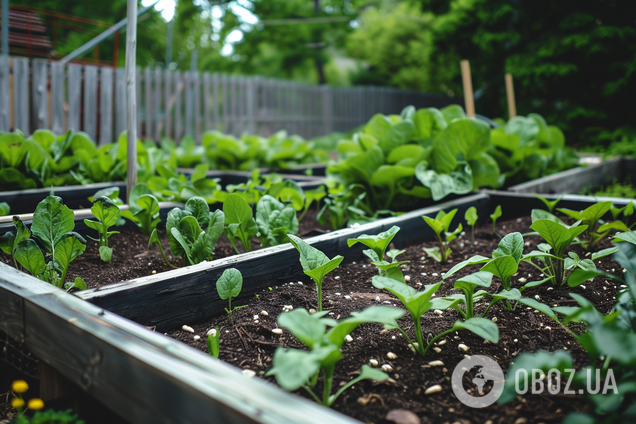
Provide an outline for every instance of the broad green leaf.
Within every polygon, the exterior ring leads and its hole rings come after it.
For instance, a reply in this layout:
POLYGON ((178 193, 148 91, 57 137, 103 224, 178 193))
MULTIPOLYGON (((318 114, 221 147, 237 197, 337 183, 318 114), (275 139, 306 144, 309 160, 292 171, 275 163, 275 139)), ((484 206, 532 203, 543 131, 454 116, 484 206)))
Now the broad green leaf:
POLYGON ((387 328, 397 328, 397 324, 396 320, 401 318, 405 315, 405 311, 397 308, 386 306, 371 306, 360 312, 352 312, 351 316, 340 321, 338 324, 328 331, 327 336, 328 340, 340 348, 344 342, 346 335, 350 334, 358 326, 365 323, 378 323, 382 324, 387 328))
POLYGON ((605 223, 600 226, 599 227, 597 231, 599 233, 609 232, 610 230, 614 230, 628 232, 630 231, 629 227, 624 223, 621 221, 612 221, 614 222, 609 222, 605 223))
POLYGON ((14 254, 15 259, 30 273, 34 276, 40 275, 44 270, 46 266, 44 255, 34 240, 30 239, 25 239, 18 244, 14 254))
POLYGON ((499 339, 499 331, 497 325, 489 319, 476 317, 463 321, 456 321, 453 326, 453 330, 465 329, 470 331, 480 337, 493 343, 498 343, 499 339))
POLYGON ((497 205, 497 206, 492 214, 489 215, 492 221, 495 222, 496 222, 496 220, 502 216, 502 210, 501 205, 497 205))
POLYGON ((562 220, 551 213, 540 209, 533 209, 531 212, 531 220, 533 223, 538 220, 543 219, 551 220, 552 221, 565 225, 565 224, 562 220))
POLYGON ((461 118, 453 121, 433 139, 433 150, 431 155, 432 163, 432 169, 440 174, 448 174, 455 170, 459 161, 470 161, 476 159, 486 152, 490 146, 490 129, 488 125, 482 121, 466 118, 461 118))
MULTIPOLYGON (((278 322, 280 326, 289 330, 296 337, 310 349, 313 349, 321 343, 322 338, 325 334, 327 325, 333 326, 334 322, 323 318, 324 314, 322 313, 309 314, 304 308, 300 308, 281 314, 278 318, 278 322)), ((327 311, 322 311, 326 313, 327 311)))
POLYGON ((409 261, 388 262, 386 261, 373 261, 372 264, 382 270, 385 274, 380 274, 385 276, 399 281, 404 282, 404 276, 402 272, 399 268, 400 265, 411 262, 409 261))
POLYGON ((299 252, 301 265, 305 273, 313 279, 317 284, 321 284, 324 276, 338 267, 344 258, 339 255, 330 260, 324 253, 310 245, 295 235, 288 234, 291 243, 299 252))
POLYGON ((437 108, 424 108, 422 109, 418 109, 412 117, 414 128, 413 138, 416 140, 424 140, 431 139, 448 126, 443 114, 437 108))
POLYGON ((524 241, 523 236, 518 232, 513 232, 515 233, 510 233, 503 237, 499 243, 497 249, 493 252, 492 257, 495 258, 501 256, 512 256, 518 264, 520 262, 523 255, 524 241))
POLYGON ((296 211, 302 210, 306 200, 305 193, 301 187, 294 180, 284 180, 274 184, 267 190, 267 194, 284 203, 290 203, 296 211))
POLYGON ((206 178, 208 170, 209 170, 209 165, 205 163, 203 163, 195 166, 194 170, 190 178, 190 179, 193 183, 206 178))
POLYGON ((473 291, 477 286, 484 287, 490 287, 492 280, 493 274, 489 272, 479 271, 460 278, 455 281, 454 286, 455 289, 466 290, 473 291))
POLYGON ((187 201, 185 205, 184 210, 190 213, 196 220, 201 228, 205 228, 208 224, 209 220, 210 210, 209 206, 203 198, 199 197, 192 197, 187 201))
POLYGON ((489 187, 495 189, 501 185, 500 182, 501 173, 500 168, 497 162, 493 157, 486 153, 482 153, 480 156, 468 161, 468 163, 471 169, 473 182, 473 189, 476 190, 483 187, 489 187))
POLYGON ((298 389, 307 383, 312 377, 318 373, 321 364, 320 360, 322 356, 321 352, 292 349, 285 349, 279 346, 274 353, 273 358, 273 367, 266 375, 274 375, 278 384, 286 390, 291 391, 298 389))
POLYGON ((505 288, 509 289, 510 279, 513 275, 517 273, 518 267, 518 263, 513 256, 500 256, 494 258, 481 268, 481 271, 485 271, 489 272, 493 274, 501 279, 503 283, 505 288))
POLYGON ((224 300, 229 298, 233 298, 237 297, 240 293, 242 289, 243 279, 242 274, 236 268, 230 268, 226 269, 216 283, 216 287, 220 298, 224 300))
POLYGON ((399 281, 387 277, 379 276, 372 277, 372 284, 379 289, 386 289, 397 297, 402 302, 405 307, 414 317, 418 317, 422 315, 431 308, 431 299, 442 283, 424 286, 422 291, 418 291, 411 287, 399 281))
POLYGON ((472 206, 466 210, 464 218, 470 226, 474 226, 477 222, 478 218, 477 211, 476 207, 472 206))
POLYGON ((455 120, 455 119, 466 118, 466 114, 461 106, 455 104, 444 107, 440 111, 445 121, 449 124, 455 120))
POLYGON ((41 244, 47 253, 51 254, 55 245, 57 245, 64 235, 73 230, 75 225, 73 212, 66 206, 62 204, 62 198, 54 196, 49 196, 42 201, 37 205, 33 218, 33 222, 31 226, 33 237, 40 241, 41 244))
POLYGON ((613 241, 625 241, 633 244, 636 245, 636 232, 632 231, 627 232, 619 233, 614 236, 613 241))
POLYGON ((394 237, 400 229, 398 226, 393 226, 388 230, 375 235, 368 235, 364 234, 354 239, 348 239, 347 242, 348 247, 351 247, 356 244, 360 243, 372 249, 377 255, 379 260, 383 260, 386 249, 389 245, 394 237))
POLYGON ((436 246, 428 248, 429 247, 424 247, 422 248, 425 253, 430 257, 437 261, 438 262, 442 262, 442 253, 440 247, 436 246))
POLYGON ((61 279, 64 280, 69 264, 77 257, 85 251, 86 247, 86 240, 76 232, 70 232, 65 234, 55 247, 55 254, 54 259, 61 269, 63 274, 61 279))
POLYGON ((569 228, 556 222, 544 219, 541 219, 534 222, 529 228, 538 232, 541 237, 553 248, 556 257, 562 257, 565 250, 572 242, 574 238, 583 232, 588 228, 587 225, 578 225, 569 228))
POLYGON ((520 298, 519 302, 527 306, 537 310, 550 317, 558 321, 557 317, 549 306, 534 299, 530 298, 520 298))
POLYGON ((0 202, 0 216, 5 216, 9 215, 10 211, 10 206, 5 202, 0 202))
POLYGON ((567 278, 567 283, 570 287, 574 287, 578 286, 586 281, 590 280, 598 276, 612 276, 605 272, 589 269, 576 268, 570 274, 567 278))
POLYGON ((102 197, 96 198, 91 209, 91 211, 96 218, 100 220, 103 225, 107 228, 112 226, 116 224, 120 213, 119 208, 114 201, 107 197, 102 197))
POLYGON ((109 262, 111 261, 113 249, 109 247, 105 246, 100 246, 99 248, 99 252, 101 260, 105 262, 109 262))
POLYGON ((612 248, 607 248, 597 252, 592 253, 591 258, 592 260, 596 260, 610 255, 615 253, 618 251, 618 247, 610 247, 612 248))
POLYGON ((234 193, 227 196, 223 204, 223 211, 225 215, 225 225, 235 225, 231 230, 242 242, 246 250, 251 250, 251 239, 258 231, 257 225, 252 215, 252 210, 246 201, 242 197, 234 193))
POLYGON ((517 300, 521 299, 521 293, 518 289, 514 288, 509 290, 503 290, 498 293, 484 293, 493 298, 491 303, 497 302, 501 300, 517 300))
POLYGON ((437 201, 442 199, 448 195, 453 193, 458 194, 465 194, 473 191, 473 183, 472 172, 470 166, 464 162, 456 162, 457 167, 448 172, 440 173, 432 169, 428 169, 427 163, 423 161, 418 164, 415 169, 415 176, 424 186, 430 189, 433 200, 437 201))
POLYGON ((484 256, 479 255, 475 255, 468 259, 459 263, 453 267, 443 275, 443 279, 446 279, 458 271, 468 266, 486 263, 491 259, 484 256))

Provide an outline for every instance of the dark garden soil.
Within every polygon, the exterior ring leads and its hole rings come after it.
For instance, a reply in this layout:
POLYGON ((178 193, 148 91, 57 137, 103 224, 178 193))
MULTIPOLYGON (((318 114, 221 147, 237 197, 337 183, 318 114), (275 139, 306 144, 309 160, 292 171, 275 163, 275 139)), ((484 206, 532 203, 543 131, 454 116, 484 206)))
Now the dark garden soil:
MULTIPOLYGON (((572 411, 589 411, 590 406, 582 396, 563 395, 527 395, 508 404, 475 409, 462 405, 454 395, 449 380, 456 365, 469 353, 493 357, 505 371, 520 353, 564 349, 572 354, 578 369, 587 363, 586 354, 569 334, 548 317, 522 305, 509 312, 498 305, 491 307, 487 317, 496 320, 500 333, 499 344, 492 344, 466 331, 450 334, 436 344, 440 352, 430 351, 424 358, 411 352, 404 337, 396 330, 384 333, 380 325, 370 324, 359 327, 351 335, 354 341, 345 343, 342 349, 344 359, 337 364, 333 391, 356 376, 361 366, 373 359, 392 367, 391 380, 381 383, 363 381, 343 393, 334 405, 334 409, 367 423, 394 423, 386 419, 390 411, 404 409, 417 415, 422 423, 537 423, 560 422, 572 411), (434 385, 441 385, 441 392, 425 395, 425 390, 434 385), (429 361, 441 360, 444 366, 430 366, 429 361), (467 353, 457 348, 461 342, 470 348, 467 353), (398 359, 387 359, 388 352, 396 354, 398 359)), ((316 308, 315 286, 308 277, 264 290, 248 302, 250 306, 234 311, 235 326, 231 325, 227 316, 216 317, 204 323, 182 323, 194 327, 194 334, 178 329, 166 334, 205 352, 207 331, 217 326, 221 328, 220 359, 244 370, 251 370, 271 382, 275 378, 262 376, 272 365, 272 354, 278 346, 300 348, 305 347, 285 329, 282 335, 272 333, 272 329, 278 328, 276 320, 285 305, 309 309, 316 308)), ((323 284, 323 308, 330 311, 329 317, 341 319, 372 305, 383 304, 402 307, 399 301, 389 293, 374 288, 370 281, 376 270, 366 258, 361 262, 345 263, 326 277, 323 284)), ((477 242, 472 244, 468 233, 452 243, 453 252, 448 264, 442 265, 425 256, 421 246, 432 247, 434 242, 408 247, 399 260, 411 260, 410 264, 403 266, 404 274, 410 277, 408 284, 416 288, 439 282, 441 274, 457 263, 475 254, 490 255, 498 243, 489 225, 477 229, 477 242)), ((524 297, 534 297, 551 306, 573 306, 576 302, 567 294, 571 292, 582 295, 595 304, 599 311, 606 313, 613 307, 619 283, 598 276, 593 282, 588 282, 574 289, 553 287, 547 284, 524 291, 524 297)), ((431 311, 424 315, 422 326, 429 338, 451 327, 461 317, 457 311, 449 310, 439 315, 431 311)), ((515 231, 529 232, 530 217, 498 224, 497 229, 504 234, 515 231)), ((523 277, 531 281, 540 280, 539 271, 524 262, 513 281, 513 288, 522 285, 516 280, 523 277)), ((622 268, 607 256, 596 263, 599 268, 616 275, 622 275, 622 268)), ((454 293, 454 277, 440 287, 437 297, 454 293)), ((414 337, 411 318, 404 318, 400 321, 410 337, 414 337)), ((526 253, 536 248, 539 237, 527 236, 526 253)), ((476 266, 459 271, 457 277, 478 271, 476 266)), ((489 291, 496 292, 502 288, 495 277, 489 291)), ((609 240, 604 240, 599 248, 611 247, 609 240)), ((573 325, 572 330, 579 333, 584 328, 573 325)), ((486 305, 482 302, 475 310, 483 311, 486 305)), ((576 246, 575 250, 583 257, 586 253, 576 246)), ((302 389, 298 395, 309 397, 302 389)))
MULTIPOLYGON (((155 247, 148 249, 148 236, 143 235, 136 228, 110 228, 121 232, 109 238, 109 247, 113 248, 113 255, 110 263, 105 263, 100 259, 98 242, 88 239, 86 251, 72 262, 67 273, 67 281, 72 281, 77 277, 81 277, 85 282, 88 288, 96 288, 173 269, 165 263, 159 250, 155 247)), ((305 238, 328 232, 327 227, 320 225, 316 219, 317 212, 312 207, 300 223, 299 236, 305 238)), ((214 259, 221 259, 236 254, 228 239, 223 234, 215 244, 214 259)), ((181 266, 181 258, 172 256, 169 247, 168 238, 164 230, 159 232, 163 248, 169 261, 176 266, 181 266)), ((0 256, 0 261, 12 266, 14 265, 12 258, 2 252, 0 256)), ((252 250, 261 248, 260 241, 255 237, 252 243, 252 250)), ((243 246, 239 243, 238 248, 240 252, 244 252, 243 246)), ((93 232, 88 232, 93 237, 97 237, 93 232)))

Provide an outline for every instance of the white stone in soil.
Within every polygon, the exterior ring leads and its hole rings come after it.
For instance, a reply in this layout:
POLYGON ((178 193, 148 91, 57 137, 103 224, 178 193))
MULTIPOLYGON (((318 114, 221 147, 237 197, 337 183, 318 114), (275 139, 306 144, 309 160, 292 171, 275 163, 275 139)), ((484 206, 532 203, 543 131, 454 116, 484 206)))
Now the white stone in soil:
POLYGON ((268 316, 268 312, 266 311, 261 311, 260 314, 264 316, 268 316))
POLYGON ((194 329, 191 327, 187 325, 183 325, 182 328, 182 330, 192 333, 194 333, 194 329))
POLYGON ((428 395, 440 392, 442 391, 442 387, 439 385, 435 385, 426 389, 424 393, 427 395, 428 395))
POLYGON ((348 342, 352 342, 353 340, 353 339, 350 335, 346 335, 345 338, 346 341, 348 342))
POLYGON ((442 349, 438 347, 433 347, 433 350, 437 353, 441 353, 442 349))
POLYGON ((242 370, 243 375, 247 377, 247 378, 251 378, 255 376, 256 375, 255 371, 247 369, 243 369, 245 370, 242 370))
POLYGON ((376 359, 370 359, 369 362, 370 366, 375 367, 377 367, 379 363, 378 362, 376 359))
POLYGON ((391 365, 387 364, 383 364, 381 367, 382 371, 386 372, 390 372, 394 370, 393 369, 391 365))
POLYGON ((462 343, 461 342, 458 346, 458 349, 461 350, 465 352, 469 350, 469 347, 462 343))
POLYGON ((444 366, 444 363, 440 360, 436 360, 428 363, 428 365, 433 366, 444 366))
POLYGON ((195 341, 199 340, 201 337, 199 335, 195 335, 194 338, 195 341))
POLYGON ((282 335, 283 334, 283 330, 279 328, 276 328, 271 330, 272 332, 273 333, 278 335, 282 335))
POLYGON ((397 355, 396 354, 392 352, 388 352, 387 354, 387 358, 391 360, 393 360, 397 359, 397 355))

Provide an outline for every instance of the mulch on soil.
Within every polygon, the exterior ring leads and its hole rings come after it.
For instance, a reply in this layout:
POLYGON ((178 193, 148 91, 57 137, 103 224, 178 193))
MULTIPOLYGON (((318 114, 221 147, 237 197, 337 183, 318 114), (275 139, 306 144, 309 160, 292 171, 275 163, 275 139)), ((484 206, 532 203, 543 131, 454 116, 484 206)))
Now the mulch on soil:
MULTIPOLYGON (((334 379, 334 391, 356 376, 361 366, 374 359, 393 368, 390 381, 379 383, 363 381, 343 393, 332 408, 367 423, 391 423, 385 419, 388 412, 397 409, 413 411, 423 423, 518 423, 560 422, 572 411, 589 412, 589 405, 582 396, 560 395, 527 395, 506 405, 495 405, 475 410, 460 403, 453 393, 449 380, 454 368, 465 356, 457 347, 461 342, 469 347, 468 353, 493 357, 505 371, 520 353, 564 349, 573 355, 577 368, 587 364, 587 356, 570 335, 551 319, 522 305, 510 312, 495 304, 488 313, 488 318, 497 318, 500 334, 499 344, 492 344, 467 331, 449 334, 437 353, 432 350, 424 358, 411 352, 404 337, 396 330, 385 333, 379 324, 362 325, 352 333, 353 340, 342 347, 344 359, 337 364, 334 379), (442 386, 441 392, 425 396, 425 389, 438 384, 442 386), (445 366, 429 366, 429 361, 441 360, 445 366), (396 353, 397 359, 386 358, 389 352, 396 353)), ((265 377, 264 373, 272 367, 272 354, 277 347, 306 348, 285 329, 282 335, 274 335, 271 330, 278 327, 276 320, 285 305, 308 309, 316 308, 316 291, 312 280, 308 277, 264 290, 248 302, 249 306, 234 311, 235 326, 231 325, 228 316, 215 317, 204 323, 182 323, 194 327, 194 334, 177 329, 167 334, 202 351, 206 351, 206 331, 217 326, 221 328, 220 359, 244 370, 252 370, 269 381, 275 381, 273 377, 265 377), (195 342, 194 335, 202 337, 195 342)), ((400 302, 388 292, 373 288, 371 278, 378 273, 367 258, 361 261, 344 264, 323 279, 323 308, 330 311, 329 318, 343 319, 372 305, 385 304, 402 308, 400 302)), ((404 273, 410 277, 408 284, 415 288, 439 282, 442 274, 459 262, 476 254, 490 256, 500 240, 491 234, 492 225, 477 228, 475 245, 471 242, 469 232, 450 244, 453 250, 449 263, 443 265, 426 256, 421 247, 434 247, 433 241, 417 246, 390 246, 407 250, 399 259, 412 261, 403 267, 404 273)), ((577 293, 587 298, 604 314, 612 309, 620 283, 598 277, 576 288, 556 287, 546 284, 524 291, 524 297, 534 297, 551 306, 573 306, 577 304, 567 293, 577 293)), ((429 311, 422 319, 422 329, 430 338, 451 327, 461 316, 456 310, 446 310, 441 316, 429 311)), ((530 217, 499 223, 496 228, 503 234, 515 231, 529 233, 530 217)), ((530 281, 540 280, 539 270, 524 262, 512 281, 513 287, 522 286, 517 280, 523 277, 530 281)), ((622 268, 609 257, 596 261, 598 268, 616 275, 622 275, 622 268)), ((437 291, 437 297, 457 293, 453 288, 454 276, 437 291)), ((535 249, 540 237, 527 235, 525 253, 535 249)), ((403 318, 400 323, 408 334, 413 337, 413 324, 410 318, 403 318)), ((456 273, 459 277, 478 271, 479 267, 473 266, 456 273)), ((489 292, 501 291, 500 281, 495 277, 489 292)), ((477 312, 483 311, 488 303, 482 302, 475 307, 477 312)), ((598 250, 611 246, 610 240, 603 240, 598 250)), ((573 250, 585 257, 585 252, 577 245, 573 250)), ((575 332, 583 331, 583 326, 571 326, 575 332)), ((296 394, 308 397, 303 389, 296 394)), ((319 381, 316 392, 321 390, 319 381)))
MULTIPOLYGON (((109 238, 109 247, 113 248, 113 255, 110 263, 105 263, 99 257, 99 243, 85 237, 87 241, 87 247, 84 253, 77 258, 70 264, 67 274, 67 281, 72 281, 77 277, 83 278, 88 288, 97 288, 116 283, 170 270, 170 266, 165 263, 159 250, 154 246, 148 250, 148 238, 135 228, 127 228, 119 229, 113 226, 110 231, 120 231, 120 234, 115 234, 109 238)), ((312 207, 300 223, 299 236, 304 238, 313 236, 328 231, 326 227, 319 224, 316 219, 317 211, 312 207)), ((237 254, 225 235, 221 235, 215 246, 214 259, 221 259, 237 254)), ((177 267, 181 266, 181 258, 173 256, 169 248, 168 236, 165 231, 159 231, 161 243, 168 260, 177 267)), ((13 266, 13 259, 2 252, 0 256, 0 260, 6 264, 13 266)), ((261 248, 260 241, 255 237, 252 243, 253 251, 261 248)), ((87 234, 93 237, 97 237, 96 231, 92 231, 87 234)), ((245 252, 243 246, 239 243, 238 248, 240 252, 245 252)))

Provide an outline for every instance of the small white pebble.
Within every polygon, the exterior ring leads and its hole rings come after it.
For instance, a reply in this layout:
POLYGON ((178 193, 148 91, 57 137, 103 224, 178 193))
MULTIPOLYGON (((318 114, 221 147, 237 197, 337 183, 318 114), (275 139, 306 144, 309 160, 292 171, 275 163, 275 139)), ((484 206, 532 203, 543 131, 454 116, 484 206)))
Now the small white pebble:
POLYGON ((492 320, 492 322, 496 323, 498 320, 498 318, 497 317, 493 317, 492 320))
POLYGON ((464 242, 460 242, 460 246, 459 244, 460 248, 462 248, 463 249, 465 245, 464 242))
POLYGON ((546 331, 547 330, 551 330, 551 327, 549 326, 545 326, 546 331))
POLYGON ((268 316, 268 312, 266 311, 261 311, 260 314, 264 316, 268 316))
POLYGON ((381 300, 380 296, 377 296, 373 299, 377 302, 380 302, 381 300))
POLYGON ((433 349, 436 353, 440 353, 442 350, 442 349, 438 347, 434 347, 433 349))
POLYGON ((337 296, 341 296, 341 293, 339 292, 333 293, 337 296))
POLYGON ((366 265, 363 264, 362 267, 365 268, 366 268, 366 265))
POLYGON ((294 282, 289 282, 289 285, 294 285, 294 282))
POLYGON ((257 324, 260 323, 260 322, 261 321, 257 320, 252 321, 257 324))
POLYGON ((625 269, 624 268, 622 272, 625 273, 628 271, 625 269))
POLYGON ((582 284, 579 286, 583 289, 586 289, 586 286, 582 284))
POLYGON ((353 340, 353 339, 350 335, 346 335, 345 338, 346 341, 348 342, 352 342, 353 340))
POLYGON ((283 330, 279 328, 276 328, 271 330, 272 332, 273 333, 278 335, 282 335, 283 334, 283 330))
POLYGON ((517 343, 518 341, 519 340, 515 338, 513 341, 513 342, 517 343))
POLYGON ((434 313, 438 315, 442 315, 443 313, 443 311, 438 309, 436 309, 435 308, 434 313))
POLYGON ((210 336, 216 337, 216 333, 217 335, 216 329, 211 329, 205 334, 208 336, 212 335, 210 336))
POLYGON ((539 295, 535 295, 535 299, 538 300, 540 300, 540 296, 539 295))
POLYGON ((195 341, 200 339, 201 337, 199 335, 195 335, 194 338, 195 341))
POLYGON ((396 336, 394 336, 390 337, 394 340, 396 339, 396 336))
POLYGON ((369 362, 370 366, 375 367, 377 367, 379 363, 378 362, 376 359, 370 359, 369 362))
POLYGON ((254 320, 258 320, 259 319, 259 315, 254 315, 253 318, 254 320))
POLYGON ((612 272, 615 272, 615 268, 612 268, 612 272))
POLYGON ((182 330, 192 333, 194 333, 194 329, 191 327, 187 325, 183 325, 182 328, 182 330))
POLYGON ((428 274, 424 272, 425 273, 421 273, 422 276, 426 276, 428 274))
POLYGON ((462 356, 465 357, 463 358, 470 359, 471 356, 466 354, 462 356))
POLYGON ((384 304, 391 304, 391 302, 389 301, 383 301, 384 304))
POLYGON ((387 358, 391 360, 393 360, 397 359, 397 355, 396 354, 392 352, 388 352, 387 354, 387 358))
POLYGON ((444 363, 440 360, 436 360, 428 363, 428 365, 433 366, 444 366, 444 363))
POLYGON ((522 277, 523 278, 519 278, 518 281, 521 283, 526 283, 527 281, 527 279, 522 277))
POLYGON ((284 305, 283 307, 283 311, 288 312, 294 309, 292 305, 284 305))
POLYGON ((312 314, 316 313, 316 310, 312 308, 312 309, 309 310, 309 313, 312 314))
POLYGON ((459 349, 466 352, 467 351, 469 350, 469 347, 462 343, 461 342, 458 346, 458 350, 459 349))
POLYGON ((447 342, 447 340, 445 339, 437 343, 438 346, 441 346, 446 344, 447 342))
POLYGON ((156 274, 156 270, 154 270, 153 269, 152 274, 156 274))
POLYGON ((431 276, 435 277, 438 276, 438 273, 431 273, 431 276))
POLYGON ((427 395, 437 393, 442 391, 442 387, 439 385, 435 385, 426 389, 424 393, 427 395))
POLYGON ((256 375, 255 371, 247 369, 243 370, 242 369, 242 373, 245 377, 250 378, 254 377, 256 375))
POLYGON ((336 280, 339 280, 340 278, 340 276, 334 276, 335 281, 336 280))
POLYGON ((549 291, 553 290, 553 287, 548 287, 547 290, 549 291))
POLYGON ((304 285, 303 282, 299 281, 296 283, 299 285, 304 285))
POLYGON ((406 282, 410 281, 411 278, 410 275, 405 275, 404 277, 405 281, 408 281, 406 282))
POLYGON ((347 299, 351 299, 351 296, 347 295, 345 295, 344 298, 347 299))
POLYGON ((382 371, 386 372, 390 372, 394 370, 393 369, 391 365, 387 364, 383 364, 381 367, 382 371))

